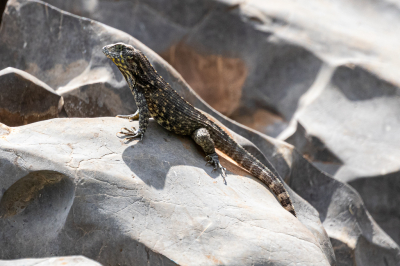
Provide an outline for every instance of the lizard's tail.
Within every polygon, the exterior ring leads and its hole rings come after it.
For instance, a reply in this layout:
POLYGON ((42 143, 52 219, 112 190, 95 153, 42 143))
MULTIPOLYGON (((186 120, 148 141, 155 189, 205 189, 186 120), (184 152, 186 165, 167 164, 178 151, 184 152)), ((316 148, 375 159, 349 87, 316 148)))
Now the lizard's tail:
POLYGON ((232 139, 230 139, 230 145, 225 145, 222 147, 216 147, 225 153, 230 157, 242 167, 248 171, 254 176, 258 178, 265 184, 269 187, 269 188, 276 196, 283 208, 290 212, 296 217, 296 213, 293 205, 288 193, 284 187, 282 183, 271 171, 258 160, 254 157, 241 146, 232 139))

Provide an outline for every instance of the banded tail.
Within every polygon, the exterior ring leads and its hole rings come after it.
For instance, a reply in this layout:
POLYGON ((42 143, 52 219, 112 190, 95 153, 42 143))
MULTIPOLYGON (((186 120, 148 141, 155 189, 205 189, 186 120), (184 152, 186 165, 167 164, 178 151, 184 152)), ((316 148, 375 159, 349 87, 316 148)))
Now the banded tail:
POLYGON ((279 179, 265 166, 258 160, 247 151, 243 147, 237 143, 224 132, 219 131, 214 128, 213 132, 212 137, 215 143, 215 147, 225 153, 242 167, 248 171, 255 177, 261 180, 273 192, 284 209, 288 211, 296 217, 297 217, 293 204, 290 198, 288 193, 279 179), (223 136, 219 135, 222 133, 223 136))

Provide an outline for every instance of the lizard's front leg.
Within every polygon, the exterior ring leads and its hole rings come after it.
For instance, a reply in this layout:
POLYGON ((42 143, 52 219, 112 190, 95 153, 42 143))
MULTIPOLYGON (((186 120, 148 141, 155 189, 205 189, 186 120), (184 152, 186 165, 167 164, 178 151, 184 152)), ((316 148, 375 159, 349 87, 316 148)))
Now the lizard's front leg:
MULTIPOLYGON (((138 120, 140 115, 140 109, 138 105, 135 113, 130 115, 117 115, 116 117, 125 119, 129 119, 130 122, 136 120, 138 120)), ((129 86, 131 90, 133 95, 134 95, 136 103, 137 103, 135 95, 136 93, 135 94, 136 88, 135 90, 136 83, 135 79, 134 79, 129 76, 127 76, 126 79, 129 86)))
POLYGON ((214 167, 214 171, 221 168, 222 176, 224 179, 225 184, 226 182, 225 178, 226 176, 226 172, 225 174, 226 169, 220 164, 218 155, 215 151, 214 141, 212 139, 207 129, 205 128, 199 128, 193 132, 191 136, 196 143, 203 149, 206 154, 205 160, 206 159, 208 164, 212 164, 214 167))
POLYGON ((130 117, 135 118, 133 117, 139 116, 139 129, 135 130, 137 129, 133 126, 132 129, 122 128, 120 132, 118 133, 125 135, 125 140, 129 141, 139 136, 142 141, 145 132, 147 128, 149 122, 149 118, 151 117, 144 94, 140 92, 136 89, 134 92, 135 101, 138 108, 138 109, 135 114, 128 116, 122 117, 125 118, 129 118, 131 121, 130 117))

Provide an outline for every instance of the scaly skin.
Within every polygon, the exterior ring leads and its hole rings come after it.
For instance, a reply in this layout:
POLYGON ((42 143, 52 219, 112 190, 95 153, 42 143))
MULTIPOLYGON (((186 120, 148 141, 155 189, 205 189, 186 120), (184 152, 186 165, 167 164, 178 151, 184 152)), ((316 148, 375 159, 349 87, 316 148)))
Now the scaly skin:
POLYGON ((135 98, 136 103, 138 107, 138 111, 134 115, 117 116, 131 120, 139 119, 139 129, 132 128, 132 130, 125 128, 120 132, 128 137, 124 139, 129 140, 138 137, 142 139, 148 125, 149 118, 152 117, 162 126, 166 129, 180 135, 188 135, 192 137, 197 144, 201 146, 206 154, 206 158, 210 164, 214 165, 215 169, 221 169, 223 177, 225 178, 225 170, 219 162, 218 156, 215 151, 215 147, 226 154, 241 166, 268 186, 270 190, 274 193, 281 204, 286 210, 296 216, 295 210, 287 192, 278 178, 265 166, 231 138, 226 132, 181 97, 156 71, 142 52, 129 45, 121 43, 117 43, 103 47, 103 53, 115 63, 125 78, 135 98))

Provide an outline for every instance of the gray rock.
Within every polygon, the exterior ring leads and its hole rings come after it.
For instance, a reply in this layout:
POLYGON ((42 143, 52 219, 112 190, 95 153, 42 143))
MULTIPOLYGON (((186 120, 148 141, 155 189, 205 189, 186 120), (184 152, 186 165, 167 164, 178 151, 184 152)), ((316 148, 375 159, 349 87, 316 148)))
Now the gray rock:
MULTIPOLYGON (((320 59, 303 47, 287 42, 274 40, 272 31, 260 30, 255 13, 261 13, 252 6, 263 2, 251 1, 244 3, 235 0, 221 1, 216 0, 196 1, 174 0, 166 5, 164 1, 157 0, 147 1, 126 1, 116 4, 112 1, 97 1, 89 8, 86 1, 75 1, 45 0, 49 3, 68 11, 94 19, 124 31, 141 41, 164 58, 177 70, 202 98, 214 108, 226 115, 240 116, 258 111, 260 107, 278 112, 286 119, 290 118, 296 110, 298 99, 312 85, 322 63, 320 59), (283 78, 290 75, 291 79, 283 78)), ((279 24, 280 21, 274 21, 268 20, 273 24, 279 24)), ((278 134, 281 130, 269 129, 278 134)))
POLYGON ((33 76, 23 71, 10 67, 0 70, 0 122, 1 122, 10 126, 18 126, 39 121, 58 117, 62 110, 64 102, 62 97, 56 93, 47 85, 33 76))
MULTIPOLYGON (((337 265, 400 265, 400 248, 377 224, 366 209, 362 199, 352 187, 333 178, 318 169, 298 152, 291 145, 264 135, 256 131, 248 129, 232 121, 227 120, 222 122, 236 132, 253 142, 266 157, 286 183, 303 199, 310 203, 319 213, 319 217, 331 240, 335 253, 337 265)), ((387 217, 393 217, 394 209, 396 205, 396 197, 390 197, 395 200, 385 208, 387 217)), ((397 225, 397 219, 382 224, 390 228, 388 232, 393 233, 398 229, 392 227, 397 225)), ((380 204, 371 204, 374 199, 372 197, 367 206, 379 207, 372 209, 374 215, 379 210, 380 204)), ((378 193, 382 199, 386 199, 384 194, 378 193)), ((252 152, 257 154, 256 148, 252 148, 252 152)), ((394 187, 390 195, 394 194, 394 187)), ((363 197, 367 195, 364 190, 363 197)), ((381 201, 385 204, 385 200, 381 201)))
POLYGON ((130 122, 117 118, 53 119, 15 128, 2 127, 3 134, 0 139, 0 172, 1 176, 0 227, 4 229, 0 235, 0 258, 13 259, 23 257, 44 257, 52 255, 80 254, 106 265, 141 265, 145 264, 156 265, 211 265, 287 265, 293 263, 305 265, 330 265, 317 239, 300 221, 283 209, 275 198, 263 184, 227 160, 221 162, 229 169, 226 186, 219 173, 212 173, 212 168, 205 165, 203 156, 190 138, 177 136, 163 129, 152 120, 142 142, 135 141, 126 144, 114 134, 123 126, 138 126, 138 122, 130 122))
MULTIPOLYGON (((305 130, 297 129, 294 135, 307 135, 317 139, 323 143, 324 149, 329 151, 335 157, 327 158, 322 154, 314 153, 314 161, 329 164, 334 163, 336 167, 324 167, 325 171, 335 176, 335 178, 344 182, 348 182, 369 176, 385 175, 389 173, 398 171, 400 158, 400 137, 396 130, 400 127, 399 115, 400 111, 400 87, 394 85, 384 81, 360 68, 340 67, 336 68, 330 81, 322 87, 318 96, 314 99, 297 114, 297 120, 305 130), (305 134, 298 131, 305 131, 305 134)), ((306 138, 302 137, 290 142, 303 151, 302 144, 306 138)), ((310 145, 316 147, 319 145, 310 145)))
POLYGON ((68 116, 86 117, 115 115, 121 113, 133 112, 135 107, 134 100, 130 97, 131 93, 126 88, 126 83, 117 69, 113 68, 101 52, 101 47, 117 39, 128 42, 131 37, 116 30, 111 30, 107 34, 109 27, 79 17, 70 15, 48 6, 27 1, 9 1, 4 14, 0 34, 0 68, 12 66, 27 72, 46 83, 64 97, 64 107, 68 116))
POLYGON ((398 245, 400 242, 400 211, 398 207, 398 203, 400 200, 400 194, 398 193, 400 188, 400 172, 396 172, 382 176, 359 178, 349 183, 353 187, 357 190, 363 199, 364 202, 369 211, 376 221, 393 239, 398 245))
MULTIPOLYGON (((95 1, 93 5, 88 6, 85 1, 77 0, 73 1, 47 0, 46 1, 69 11, 92 18, 127 32, 163 56, 212 107, 246 125, 291 143, 318 168, 332 175, 339 180, 353 184, 359 179, 382 177, 383 188, 389 188, 385 176, 399 171, 399 137, 396 133, 400 127, 398 116, 400 81, 399 77, 400 65, 398 51, 392 48, 400 46, 399 29, 392 26, 399 24, 400 5, 395 1, 337 1, 327 4, 320 1, 286 0, 278 3, 258 0, 248 1, 225 0, 195 1, 177 0, 166 6, 163 1, 127 1, 116 4, 112 1, 95 1)), ((387 219, 374 215, 378 212, 372 211, 372 215, 386 229, 382 221, 387 219)), ((391 190, 380 190, 377 194, 388 195, 391 190)), ((386 228, 395 236, 399 234, 399 230, 386 228)), ((400 219, 395 211, 389 219, 400 219)), ((363 184, 375 184, 371 181, 363 184)))
POLYGON ((315 156, 316 166, 345 182, 368 175, 374 176, 398 171, 400 167, 397 153, 398 147, 394 147, 393 152, 384 152, 391 144, 392 134, 399 125, 397 119, 387 120, 399 113, 396 108, 385 108, 389 105, 398 106, 400 80, 397 75, 400 63, 386 46, 395 47, 400 44, 400 40, 392 37, 400 35, 379 29, 391 29, 400 8, 391 1, 373 2, 355 8, 352 4, 341 0, 334 6, 322 4, 318 1, 288 1, 275 6, 263 1, 253 1, 239 2, 234 0, 190 2, 176 0, 166 9, 162 1, 135 1, 116 4, 112 1, 101 1, 89 6, 85 1, 76 0, 72 3, 58 0, 46 1, 62 8, 100 21, 125 31, 143 42, 170 62, 197 92, 217 110, 265 131, 286 141, 295 131, 297 123, 301 124, 308 134, 323 144, 328 151, 341 160, 341 164, 331 167, 332 162, 315 156), (364 151, 360 142, 376 142, 376 136, 383 145, 374 155, 364 151), (362 113, 356 116, 357 126, 345 116, 349 113, 362 113), (271 110, 281 116, 284 122, 268 119, 271 115, 271 110), (357 134, 347 134, 342 131, 350 126, 357 134), (340 122, 340 128, 335 130, 335 137, 331 138, 333 126, 340 122), (265 118, 261 126, 253 125, 253 121, 261 121, 260 115, 265 118), (157 38, 166 35, 174 39, 161 41, 157 38), (346 21, 345 26, 338 24, 337 16, 346 21), (292 126, 286 132, 282 132, 290 121, 292 126), (186 10, 200 10, 200 12, 182 12, 182 7, 186 10), (392 86, 392 93, 387 96, 388 87, 392 86), (386 120, 374 119, 387 116, 386 120), (366 45, 354 45, 363 41, 366 45), (294 12, 301 7, 302 12, 294 12), (371 21, 371 16, 378 18, 371 21), (342 148, 347 150, 345 156, 342 148))
POLYGON ((287 140, 310 158, 317 167, 333 175, 337 179, 350 184, 360 193, 370 213, 378 223, 396 242, 400 245, 400 215, 397 209, 400 199, 395 191, 400 181, 398 173, 400 156, 400 137, 397 132, 400 127, 399 113, 400 99, 400 91, 399 87, 384 81, 360 68, 341 67, 336 69, 329 83, 325 85, 319 96, 299 113, 296 132, 287 140))
MULTIPOLYGON (((132 113, 136 109, 127 102, 133 100, 131 94, 118 70, 109 62, 105 60, 99 49, 103 45, 119 40, 127 42, 144 51, 158 71, 179 93, 195 106, 213 115, 226 126, 256 144, 256 146, 242 139, 249 149, 258 153, 258 158, 268 165, 288 182, 296 191, 289 190, 297 208, 300 212, 300 220, 307 229, 313 233, 325 255, 326 260, 333 264, 335 260, 331 246, 324 230, 320 225, 318 212, 306 202, 296 194, 296 192, 309 201, 319 212, 327 215, 321 216, 326 229, 334 244, 336 254, 341 256, 338 261, 356 262, 375 263, 374 258, 381 262, 398 263, 398 247, 375 223, 366 211, 358 195, 346 185, 339 182, 322 173, 298 154, 291 146, 244 127, 230 120, 216 112, 201 100, 187 85, 176 71, 164 61, 145 46, 131 37, 121 32, 89 20, 71 16, 64 12, 60 12, 49 6, 45 7, 38 2, 10 1, 5 17, 0 34, 0 42, 13 36, 17 36, 15 42, 23 47, 26 39, 30 32, 43 32, 43 25, 35 22, 35 18, 41 14, 49 15, 49 20, 54 22, 53 27, 46 27, 52 32, 43 34, 62 36, 57 31, 62 24, 64 30, 70 28, 78 38, 83 38, 91 44, 83 47, 90 49, 91 55, 87 57, 87 64, 91 63, 90 68, 82 68, 78 63, 76 73, 66 73, 67 79, 63 82, 53 79, 61 85, 53 86, 64 93, 66 105, 68 101, 66 96, 73 95, 80 99, 80 105, 70 105, 69 114, 80 116, 91 115, 104 115, 99 106, 105 107, 109 113, 132 113), (105 97, 101 100, 97 99, 104 93, 94 88, 107 89, 112 92, 117 92, 124 96, 117 97, 121 102, 125 101, 124 110, 119 102, 111 101, 116 98, 105 97), (360 215, 348 215, 354 210, 346 211, 353 205, 345 198, 350 198, 356 202, 360 215), (328 191, 340 191, 333 197, 326 197, 328 191), (11 36, 9 32, 18 32, 24 29, 24 34, 17 34, 11 36), (90 96, 96 100, 97 105, 89 103, 90 96), (337 217, 337 210, 343 210, 344 215, 337 217), (372 230, 353 230, 367 226, 372 230), (54 23, 62 18, 62 23, 54 23), (95 75, 96 71, 100 71, 100 75, 95 75), (25 26, 18 29, 19 24, 25 26), (89 112, 90 108, 98 108, 89 112), (325 182, 315 182, 321 179, 325 182), (65 83, 69 84, 66 90, 65 83), (350 235, 346 234, 355 231, 350 235)), ((69 49, 67 53, 58 53, 49 49, 47 58, 49 65, 53 65, 57 62, 68 62, 70 54, 79 57, 71 47, 64 48, 64 43, 58 43, 61 50, 69 49)), ((42 57, 34 55, 35 50, 18 50, 15 58, 4 56, 9 64, 18 64, 22 67, 22 62, 28 58, 35 62, 41 62, 42 57)), ((37 75, 41 75, 49 80, 54 76, 59 77, 64 68, 51 68, 52 72, 45 68, 46 64, 42 63, 42 69, 26 68, 27 72, 35 70, 37 75)), ((42 46, 40 40, 32 38, 32 46, 37 47, 42 46)), ((4 50, 12 50, 14 46, 0 45, 0 54, 4 50)), ((307 54, 300 51, 293 54, 303 54, 306 59, 307 54)), ((73 40, 65 40, 66 44, 73 44, 73 40)), ((99 5, 107 1, 101 1, 99 5)), ((304 75, 299 79, 304 79, 304 75)))
POLYGON ((49 258, 23 259, 6 261, 4 260, 0 260, 0 265, 3 266, 64 266, 62 265, 71 266, 100 266, 102 265, 92 260, 86 258, 82 256, 69 256, 67 257, 55 257, 49 258))

